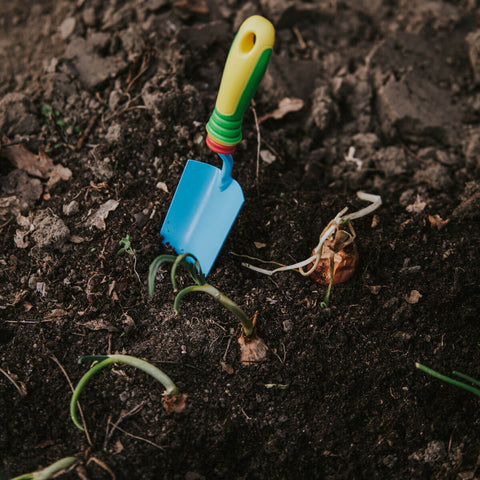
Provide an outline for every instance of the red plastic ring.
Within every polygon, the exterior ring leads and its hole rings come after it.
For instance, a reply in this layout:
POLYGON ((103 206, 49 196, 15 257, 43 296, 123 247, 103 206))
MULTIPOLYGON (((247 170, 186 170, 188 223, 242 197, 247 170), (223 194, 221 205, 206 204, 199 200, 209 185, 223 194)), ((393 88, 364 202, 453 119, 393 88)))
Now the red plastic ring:
POLYGON ((219 144, 215 141, 207 134, 206 142, 208 147, 213 151, 220 154, 232 154, 235 150, 236 146, 232 145, 228 146, 219 144))

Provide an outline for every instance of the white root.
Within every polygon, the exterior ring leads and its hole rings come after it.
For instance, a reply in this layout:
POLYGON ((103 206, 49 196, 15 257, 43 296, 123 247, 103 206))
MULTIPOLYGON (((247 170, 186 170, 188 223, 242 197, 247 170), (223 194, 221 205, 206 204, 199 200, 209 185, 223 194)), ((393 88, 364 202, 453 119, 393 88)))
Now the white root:
POLYGON ((369 194, 361 191, 356 193, 360 200, 364 200, 372 203, 368 206, 348 216, 348 220, 353 220, 367 215, 379 208, 382 203, 381 197, 379 195, 369 194))
MULTIPOLYGON (((242 263, 242 265, 252 270, 269 276, 282 271, 294 270, 305 276, 311 275, 316 269, 321 259, 321 253, 324 243, 328 240, 333 238, 341 225, 347 222, 366 216, 379 208, 382 203, 381 196, 367 193, 361 191, 356 193, 360 200, 364 200, 372 203, 364 208, 347 216, 345 215, 348 209, 347 207, 342 210, 331 220, 327 226, 322 232, 319 238, 319 242, 313 251, 314 255, 300 262, 290 265, 277 264, 282 266, 273 270, 256 267, 248 263, 242 263), (313 266, 305 272, 304 268, 313 262, 313 266)), ((349 240, 345 245, 352 243, 355 237, 351 235, 349 240)), ((259 261, 264 262, 263 260, 255 259, 259 261)), ((265 262, 268 263, 277 263, 275 262, 265 262)))

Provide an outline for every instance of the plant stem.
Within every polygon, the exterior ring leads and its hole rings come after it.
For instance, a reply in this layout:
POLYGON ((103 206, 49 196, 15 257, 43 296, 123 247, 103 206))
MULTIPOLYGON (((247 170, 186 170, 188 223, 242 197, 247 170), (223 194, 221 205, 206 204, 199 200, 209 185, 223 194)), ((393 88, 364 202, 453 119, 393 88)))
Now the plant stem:
POLYGON ((196 257, 188 252, 177 256, 166 254, 156 257, 150 266, 148 278, 148 284, 149 294, 152 299, 154 295, 155 281, 158 270, 163 263, 168 262, 173 264, 171 272, 171 279, 174 291, 175 293, 177 290, 177 284, 175 279, 176 271, 179 265, 183 266, 190 275, 193 281, 198 285, 202 285, 206 283, 205 278, 202 272, 201 267, 196 257), (193 258, 194 262, 193 264, 186 260, 187 256, 193 258))
POLYGON ((330 281, 325 295, 324 300, 321 304, 322 309, 323 308, 328 308, 329 300, 333 283, 334 273, 334 255, 333 251, 330 257, 330 281))
POLYGON ((49 479, 58 472, 71 466, 78 460, 74 457, 66 457, 37 472, 34 472, 21 475, 14 478, 11 480, 47 480, 49 479))
POLYGON ((463 379, 472 383, 478 386, 480 386, 480 381, 462 373, 457 371, 453 371, 453 374, 458 376, 463 379))
POLYGON ((83 426, 79 423, 76 413, 77 402, 80 394, 86 384, 95 373, 106 366, 113 363, 121 363, 129 365, 139 369, 150 375, 162 384, 165 388, 165 394, 170 395, 175 395, 179 394, 179 390, 172 380, 163 372, 159 369, 151 364, 145 361, 135 357, 126 355, 95 355, 91 356, 85 356, 80 358, 79 363, 86 361, 100 361, 86 372, 77 385, 73 394, 70 405, 70 412, 72 420, 79 429, 84 430, 83 426))
POLYGON ((233 301, 210 284, 206 284, 202 285, 197 285, 188 287, 179 292, 176 297, 174 303, 174 309, 178 314, 180 301, 184 296, 192 292, 203 292, 208 294, 214 298, 218 302, 233 313, 241 323, 244 333, 247 337, 251 335, 253 331, 253 324, 252 322, 241 308, 233 301))
POLYGON ((170 255, 164 254, 166 255, 161 255, 155 258, 150 265, 148 278, 148 282, 149 294, 152 299, 154 295, 155 281, 158 270, 163 263, 168 262, 174 263, 176 256, 170 255))
MULTIPOLYGON (((419 363, 415 363, 416 367, 426 373, 432 376, 451 384, 466 390, 480 397, 480 390, 476 388, 458 381, 446 376, 439 373, 419 363)), ((472 379, 463 374, 459 374, 458 372, 453 372, 457 375, 461 377, 469 380, 479 384, 479 382, 472 379)))
POLYGON ((177 267, 181 264, 189 273, 191 277, 197 285, 202 285, 206 283, 205 279, 202 272, 201 267, 199 263, 197 258, 192 254, 188 253, 183 253, 177 257, 173 263, 171 271, 171 280, 173 287, 174 292, 178 292, 177 284, 175 279, 177 267), (194 264, 192 264, 186 260, 189 256, 194 260, 194 264))

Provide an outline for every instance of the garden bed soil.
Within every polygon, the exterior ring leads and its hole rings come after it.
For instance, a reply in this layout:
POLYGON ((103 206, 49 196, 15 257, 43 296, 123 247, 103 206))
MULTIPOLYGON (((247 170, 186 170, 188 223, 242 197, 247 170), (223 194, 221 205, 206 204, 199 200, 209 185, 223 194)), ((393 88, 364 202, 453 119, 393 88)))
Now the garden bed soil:
MULTIPOLYGON (((65 456, 77 456, 79 464, 59 478, 86 479, 386 479, 474 479, 479 473, 480 415, 476 396, 417 371, 415 361, 447 374, 454 369, 477 378, 480 364, 478 306, 480 170, 479 9, 473 1, 260 1, 195 2, 98 0, 73 2, 45 0, 0 6, 0 128, 2 136, 0 170, 0 471, 5 479, 47 466, 65 456), (255 12, 267 16, 276 26, 276 40, 269 70, 244 118, 243 139, 234 155, 233 175, 244 189, 245 203, 208 279, 252 316, 258 311, 257 332, 269 348, 264 362, 242 366, 237 339, 241 328, 235 317, 207 295, 190 294, 175 315, 168 266, 160 268, 152 300, 146 287, 149 265, 156 256, 169 252, 158 234, 187 158, 220 165, 205 143, 205 125, 213 108, 227 50, 241 21, 255 12), (288 264, 309 257, 325 225, 347 205, 352 212, 366 205, 355 196, 359 190, 380 195, 384 204, 372 215, 353 222, 360 261, 352 280, 334 287, 328 308, 321 307, 327 287, 291 271, 265 276, 246 268, 233 252, 288 264), (90 438, 72 424, 69 413, 71 390, 89 366, 76 363, 83 354, 133 354, 163 369, 188 397, 185 412, 167 414, 162 406, 162 386, 144 373, 121 364, 101 371, 88 385, 80 398, 90 438), (40 154, 47 167, 39 172, 25 151, 40 154), (271 116, 284 98, 298 110, 271 116), (127 235, 135 252, 117 253, 127 235)), ((184 287, 192 281, 183 272, 178 278, 184 287)))

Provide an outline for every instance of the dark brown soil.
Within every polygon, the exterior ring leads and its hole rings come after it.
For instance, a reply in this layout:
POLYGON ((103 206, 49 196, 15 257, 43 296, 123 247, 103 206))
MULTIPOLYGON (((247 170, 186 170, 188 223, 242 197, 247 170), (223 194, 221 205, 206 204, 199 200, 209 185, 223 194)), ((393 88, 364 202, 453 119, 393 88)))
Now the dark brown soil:
POLYGON ((415 368, 416 361, 449 375, 453 369, 478 378, 480 359, 479 289, 480 123, 480 11, 475 1, 307 1, 197 2, 98 0, 73 2, 47 0, 0 5, 0 126, 2 138, 0 169, 0 476, 6 479, 44 467, 65 456, 77 456, 79 465, 59 478, 86 479, 412 479, 475 479, 479 473, 480 415, 476 396, 425 375, 415 368), (251 315, 258 311, 258 334, 269 348, 265 362, 242 366, 237 340, 241 329, 235 317, 206 295, 191 294, 175 315, 168 267, 159 271, 154 299, 148 297, 147 278, 150 262, 166 250, 158 234, 187 158, 220 164, 205 144, 204 127, 213 108, 226 54, 241 20, 258 12, 273 21, 277 35, 269 70, 255 98, 258 118, 274 111, 285 96, 304 100, 302 110, 260 122, 262 156, 257 177, 257 131, 253 108, 247 109, 233 173, 245 192, 245 204, 208 279, 251 315), (360 262, 353 279, 334 287, 329 308, 320 307, 327 288, 292 271, 267 277, 242 267, 234 252, 288 264, 308 257, 326 224, 346 205, 353 211, 366 205, 355 197, 359 190, 381 195, 384 204, 373 215, 354 221, 360 262), (162 387, 144 373, 121 365, 101 371, 80 396, 91 442, 71 421, 69 411, 71 391, 66 374, 75 385, 89 366, 76 363, 82 355, 120 353, 141 357, 165 371, 188 396, 186 412, 168 415, 162 407, 162 387), (68 168, 73 176, 55 183, 15 168, 7 145, 19 141, 33 154, 44 148, 55 163, 68 168), (110 199, 119 202, 105 220, 105 230, 84 222, 110 199), (134 255, 117 253, 125 236, 131 236, 134 255), (360 166, 344 159, 352 145, 360 166))

